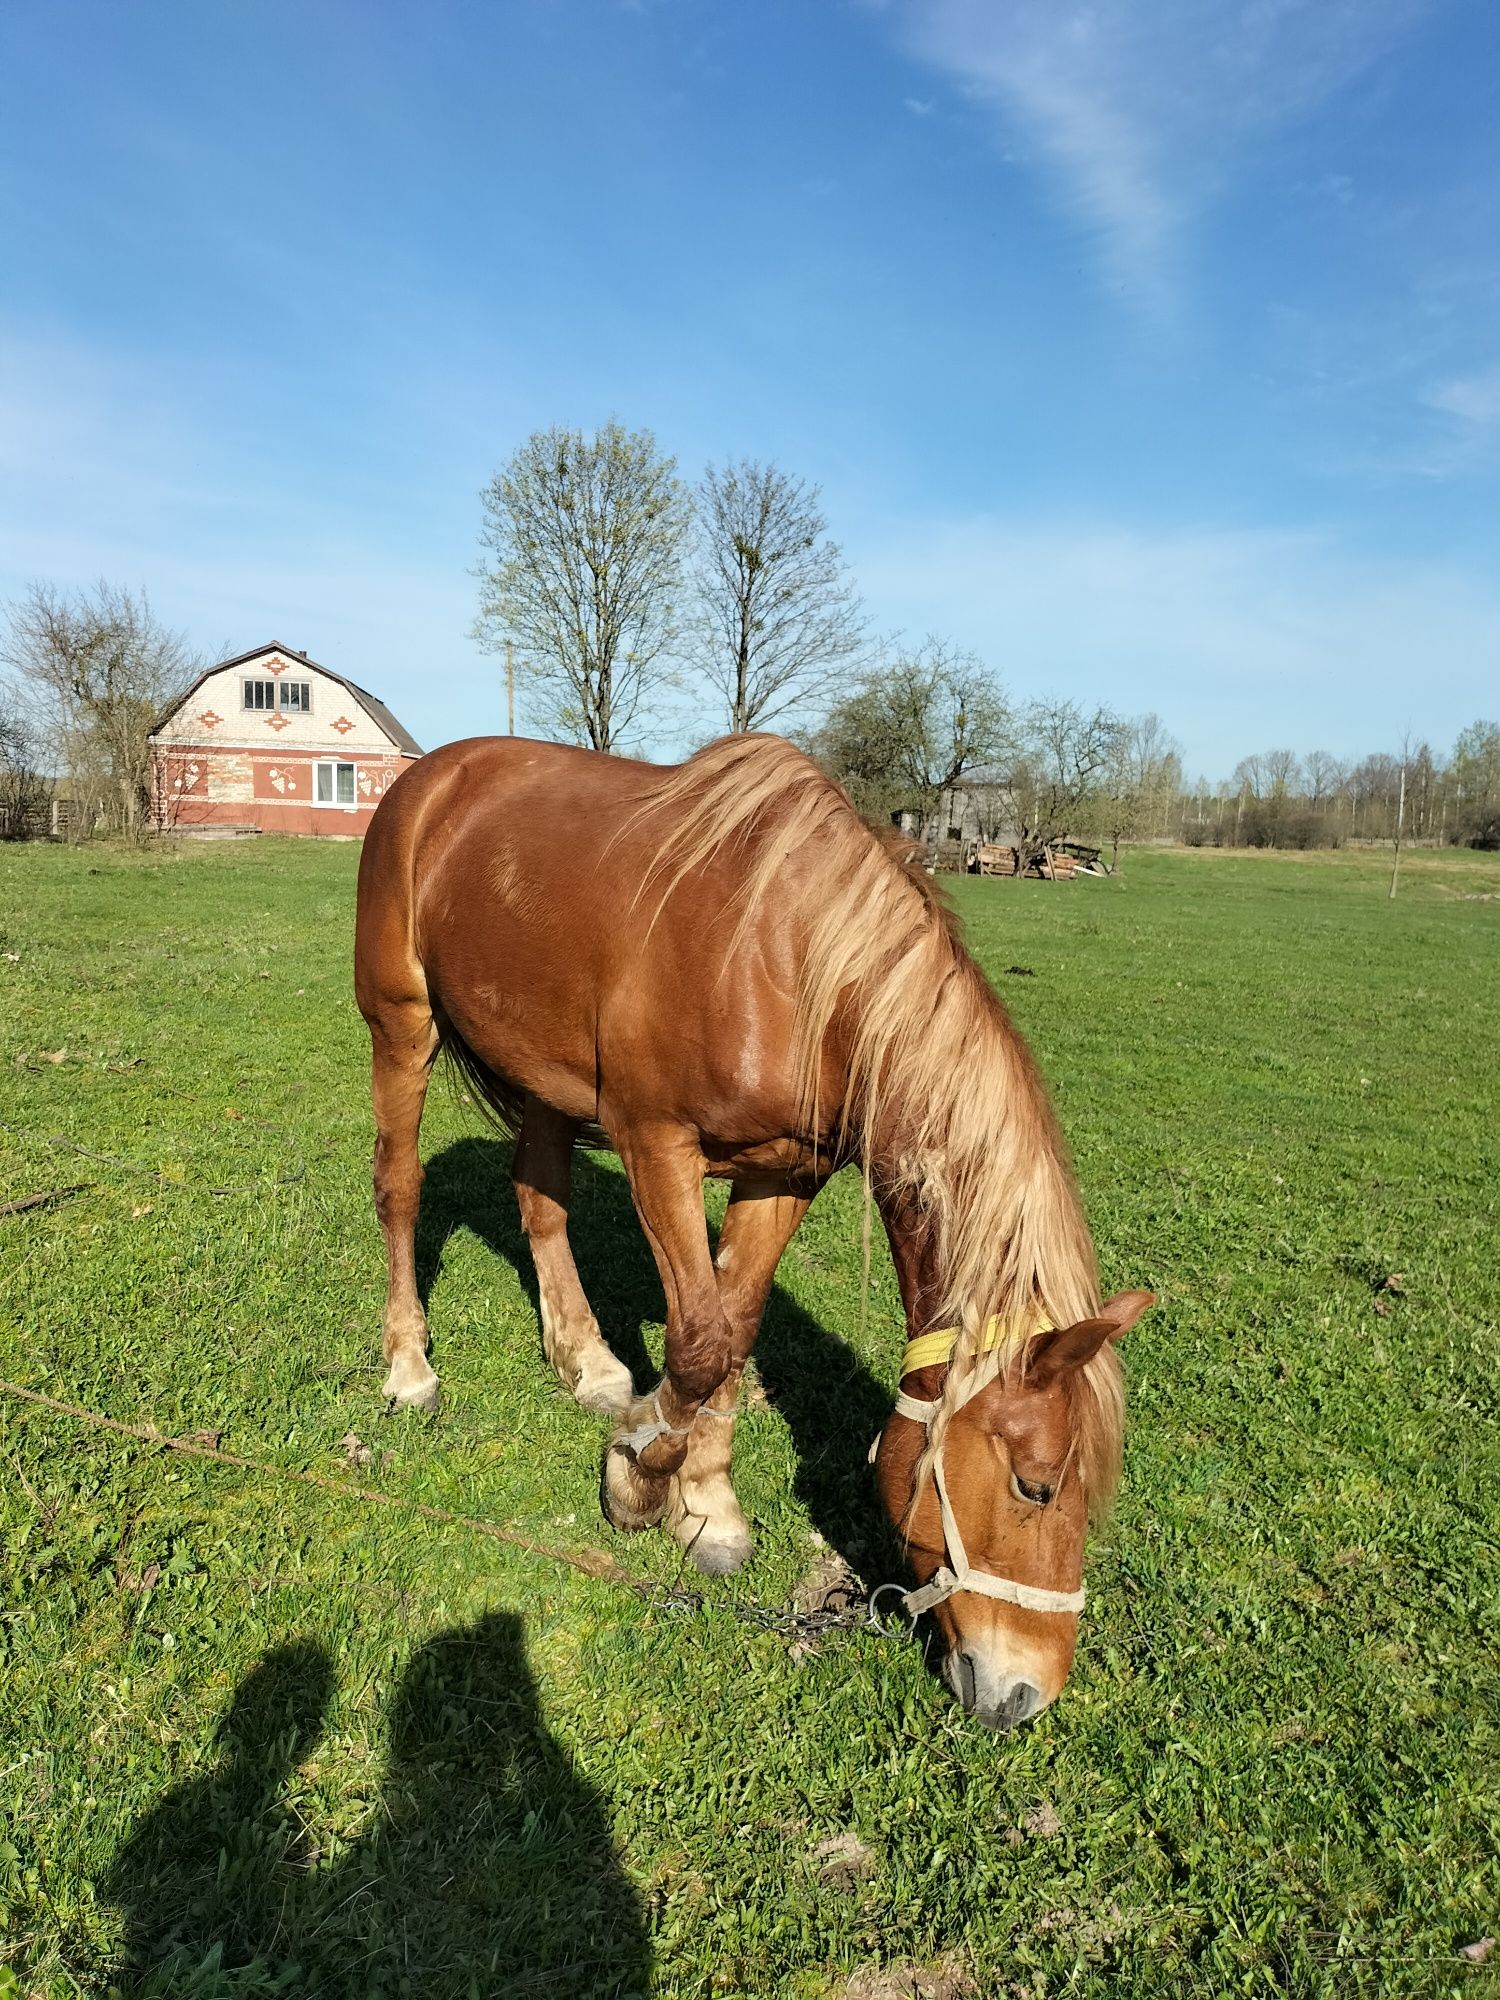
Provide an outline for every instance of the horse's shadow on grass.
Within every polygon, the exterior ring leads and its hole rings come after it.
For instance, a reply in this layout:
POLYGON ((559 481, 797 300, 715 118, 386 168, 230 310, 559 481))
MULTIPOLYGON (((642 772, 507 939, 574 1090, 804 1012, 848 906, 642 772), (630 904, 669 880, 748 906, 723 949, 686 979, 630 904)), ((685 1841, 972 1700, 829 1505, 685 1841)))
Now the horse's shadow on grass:
MULTIPOLYGON (((773 1287, 753 1356, 768 1399, 792 1432, 799 1468, 794 1489, 816 1528, 866 1585, 892 1574, 900 1554, 876 1498, 867 1459, 869 1443, 889 1416, 892 1397, 862 1364, 779 1286, 773 1287)), ((660 1322, 664 1310, 660 1282, 622 1174, 584 1153, 576 1154, 568 1233, 578 1271, 605 1338, 644 1391, 659 1373, 643 1338, 643 1326, 660 1322)), ((417 1281, 425 1306, 438 1277, 447 1240, 465 1227, 514 1267, 535 1311, 536 1281, 510 1178, 510 1146, 500 1141, 471 1137, 455 1141, 427 1163, 417 1235, 417 1281)), ((439 1301, 434 1347, 443 1337, 439 1301)), ((537 1366, 546 1368, 537 1334, 537 1366)))
POLYGON ((432 2000, 458 1993, 644 1996, 649 1986, 649 1955, 638 1897, 617 1863, 602 1802, 541 1724, 517 1616, 498 1612, 423 1643, 407 1663, 385 1720, 388 1751, 379 1804, 352 1843, 330 1863, 317 1852, 316 1808, 306 1819, 286 1800, 296 1772, 317 1747, 335 1680, 326 1649, 306 1640, 274 1649, 243 1681, 220 1726, 214 1767, 174 1789, 135 1826, 99 1887, 124 1915, 119 1951, 97 1990, 146 1997, 233 1992, 432 2000))

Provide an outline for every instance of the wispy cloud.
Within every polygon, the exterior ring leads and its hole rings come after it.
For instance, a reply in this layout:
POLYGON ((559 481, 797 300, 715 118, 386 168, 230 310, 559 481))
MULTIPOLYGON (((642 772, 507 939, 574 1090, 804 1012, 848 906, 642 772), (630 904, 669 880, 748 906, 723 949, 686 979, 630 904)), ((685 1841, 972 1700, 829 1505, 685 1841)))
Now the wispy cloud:
POLYGON ((1096 244, 1106 278, 1148 316, 1169 320, 1178 305, 1181 243, 1185 227, 1221 192, 1236 162, 1265 134, 1311 112, 1381 59, 1422 9, 1421 0, 1140 0, 908 0, 891 17, 910 52, 998 111, 1008 145, 1020 144, 1049 172, 1064 201, 1096 244))
POLYGON ((1425 399, 1430 407, 1473 426, 1488 430, 1500 426, 1500 364, 1482 372, 1448 379, 1434 384, 1428 389, 1425 399))

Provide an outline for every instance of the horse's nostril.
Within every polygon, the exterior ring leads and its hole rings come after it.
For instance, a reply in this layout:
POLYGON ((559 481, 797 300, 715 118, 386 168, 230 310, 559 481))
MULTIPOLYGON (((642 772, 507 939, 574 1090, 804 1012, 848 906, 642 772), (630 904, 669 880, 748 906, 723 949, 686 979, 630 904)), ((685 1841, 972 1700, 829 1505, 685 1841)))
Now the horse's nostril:
POLYGON ((1030 1719, 1046 1705, 1039 1688, 1028 1681, 997 1674, 994 1667, 981 1652, 954 1650, 948 1656, 946 1675, 963 1709, 990 1730, 1008 1730, 1030 1719))
POLYGON ((1001 1708, 1002 1727, 1014 1727, 1036 1714, 1043 1704, 1040 1690, 1029 1682, 1023 1680, 1016 1682, 1001 1708))
POLYGON ((976 1665, 973 1655, 966 1651, 959 1651, 955 1657, 955 1686, 961 1705, 966 1712, 972 1712, 976 1704, 977 1684, 976 1665))

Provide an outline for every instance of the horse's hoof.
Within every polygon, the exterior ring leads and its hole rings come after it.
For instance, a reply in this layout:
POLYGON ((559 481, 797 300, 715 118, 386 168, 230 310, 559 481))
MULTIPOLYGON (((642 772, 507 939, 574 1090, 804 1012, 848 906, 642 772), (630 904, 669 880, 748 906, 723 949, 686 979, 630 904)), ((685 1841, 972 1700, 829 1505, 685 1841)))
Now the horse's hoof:
POLYGON ((633 1379, 628 1368, 614 1356, 599 1361, 587 1360, 580 1368, 572 1387, 573 1396, 582 1408, 601 1414, 616 1414, 628 1408, 635 1396, 633 1379))
POLYGON ((602 1506, 607 1519, 616 1529, 627 1532, 640 1531, 657 1525, 665 1514, 670 1483, 667 1479, 653 1480, 639 1471, 631 1457, 622 1449, 612 1446, 605 1454, 601 1491, 602 1506))
POLYGON ((422 1356, 397 1356, 393 1361, 383 1388, 390 1409, 411 1408, 430 1413, 437 1410, 439 1399, 439 1379, 422 1356))
POLYGON ((735 1573, 750 1560, 754 1552, 753 1539, 746 1533, 711 1538, 706 1530, 685 1544, 687 1552, 698 1571, 707 1576, 726 1576, 735 1573))

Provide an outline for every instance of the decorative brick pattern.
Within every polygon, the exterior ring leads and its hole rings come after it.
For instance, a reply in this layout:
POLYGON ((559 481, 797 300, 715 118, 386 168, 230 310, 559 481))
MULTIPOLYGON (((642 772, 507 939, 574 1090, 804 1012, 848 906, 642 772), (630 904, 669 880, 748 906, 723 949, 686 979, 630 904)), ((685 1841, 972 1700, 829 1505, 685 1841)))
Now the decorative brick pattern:
POLYGON ((210 761, 205 775, 208 799, 219 801, 248 802, 253 799, 254 793, 252 762, 248 755, 231 755, 210 761))

